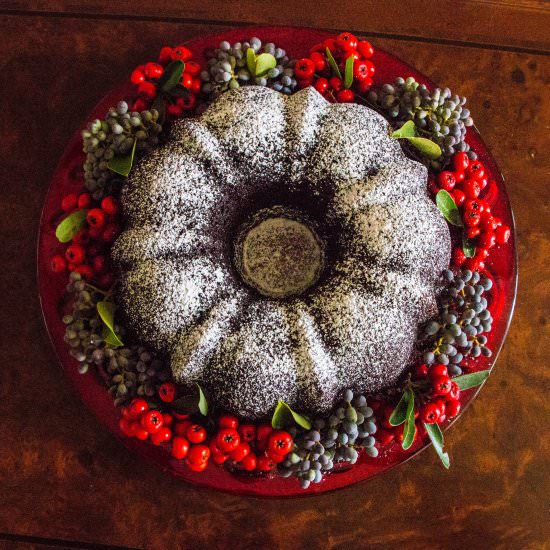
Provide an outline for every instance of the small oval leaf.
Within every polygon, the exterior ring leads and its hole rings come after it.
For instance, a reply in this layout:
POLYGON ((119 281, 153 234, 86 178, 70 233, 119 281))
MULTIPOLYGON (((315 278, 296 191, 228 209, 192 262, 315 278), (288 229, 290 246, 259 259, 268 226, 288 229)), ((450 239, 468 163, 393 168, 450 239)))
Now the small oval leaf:
POLYGON ((438 208, 447 221, 451 224, 457 226, 462 226, 462 220, 457 206, 452 196, 445 190, 440 190, 436 196, 436 204, 438 208))
POLYGON ((402 395, 400 400, 390 416, 389 421, 392 426, 397 426, 405 422, 406 418, 406 414, 409 396, 407 389, 402 395))
POLYGON ((406 420, 404 428, 402 446, 403 450, 408 450, 411 446, 414 440, 416 432, 415 420, 414 415, 414 395, 413 390, 409 388, 406 393, 408 393, 408 397, 406 415, 406 420))
POLYGON ((135 138, 134 141, 131 152, 127 155, 123 156, 116 156, 109 160, 108 164, 108 168, 112 171, 126 177, 128 176, 131 170, 133 164, 137 141, 135 138))
POLYGON ((418 137, 407 137, 409 143, 422 153, 423 155, 432 160, 438 159, 442 154, 442 150, 438 144, 426 138, 418 137))
POLYGON ((293 422, 305 429, 311 429, 311 423, 308 418, 299 414, 294 411, 283 401, 279 400, 272 418, 272 427, 275 429, 281 429, 293 423, 293 422))
POLYGON ((398 129, 393 132, 390 136, 392 138, 407 138, 416 136, 416 127, 413 121, 409 120, 398 129))
POLYGON ((353 55, 350 55, 346 60, 345 66, 344 77, 344 87, 347 89, 351 88, 353 81, 353 75, 354 63, 355 59, 353 55))
POLYGON ((464 238, 463 241, 463 245, 462 247, 465 257, 469 258, 473 258, 475 256, 476 248, 474 242, 470 239, 464 238))
POLYGON ((83 226, 86 219, 87 210, 77 210, 63 219, 57 227, 55 232, 56 238, 62 243, 70 242, 73 238, 83 226))
POLYGON ((207 416, 208 414, 208 404, 206 398, 202 389, 199 385, 198 383, 196 384, 198 391, 198 409, 203 416, 207 416))
POLYGON ((475 387, 481 384, 488 378, 490 374, 490 370, 485 370, 476 372, 455 377, 451 380, 457 384, 460 390, 465 390, 470 388, 475 387))
POLYGON ((114 319, 116 308, 116 306, 113 302, 105 301, 98 302, 96 307, 99 315, 104 324, 104 328, 103 335, 105 342, 115 347, 119 347, 123 345, 123 343, 115 332, 114 327, 114 319))
POLYGON ((440 459, 445 468, 449 470, 450 464, 449 457, 447 453, 443 451, 443 447, 444 443, 443 439, 443 435, 440 428, 438 424, 434 423, 432 424, 424 423, 424 426, 429 436, 434 448, 440 459))
POLYGON ((271 69, 276 67, 277 63, 276 58, 272 55, 267 53, 263 53, 256 57, 255 72, 255 76, 259 77, 263 76, 271 69))
POLYGON ((342 75, 339 68, 337 63, 332 54, 329 48, 327 46, 326 51, 326 55, 328 63, 331 68, 333 76, 335 76, 342 80, 342 75))
POLYGON ((182 81, 181 80, 184 71, 185 65, 183 61, 179 60, 175 60, 167 65, 158 81, 157 85, 157 89, 162 92, 168 92, 182 81))
POLYGON ((248 48, 246 54, 246 59, 247 67, 252 76, 256 76, 256 56, 255 52, 252 48, 248 48))

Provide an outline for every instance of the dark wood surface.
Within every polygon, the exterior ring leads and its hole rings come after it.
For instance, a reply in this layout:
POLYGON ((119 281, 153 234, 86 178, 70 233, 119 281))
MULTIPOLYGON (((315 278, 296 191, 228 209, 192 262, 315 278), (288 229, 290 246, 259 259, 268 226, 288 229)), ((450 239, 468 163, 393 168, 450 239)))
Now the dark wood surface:
POLYGON ((123 2, 12 1, 0 1, 0 104, 3 112, 0 118, 2 184, 0 188, 0 285, 3 301, 0 309, 2 364, 0 370, 0 548, 88 548, 111 545, 145 548, 457 548, 546 548, 550 539, 550 443, 549 418, 550 297, 549 100, 550 71, 548 23, 550 16, 546 2, 453 2, 452 24, 437 24, 437 15, 418 11, 420 3, 410 2, 390 18, 382 3, 368 2, 337 6, 319 1, 315 10, 305 10, 306 2, 204 2, 123 2), (40 207, 55 164, 74 129, 80 126, 92 106, 140 60, 149 59, 163 45, 224 28, 224 19, 237 23, 269 22, 351 29, 375 34, 373 42, 420 68, 434 80, 470 97, 471 109, 505 176, 517 221, 520 282, 516 313, 496 370, 478 399, 446 437, 453 464, 449 472, 443 471, 431 450, 377 479, 334 493, 313 498, 276 501, 230 496, 182 484, 132 457, 83 407, 60 372, 42 324, 35 281, 35 247, 40 207), (480 33, 493 20, 492 32, 480 33))

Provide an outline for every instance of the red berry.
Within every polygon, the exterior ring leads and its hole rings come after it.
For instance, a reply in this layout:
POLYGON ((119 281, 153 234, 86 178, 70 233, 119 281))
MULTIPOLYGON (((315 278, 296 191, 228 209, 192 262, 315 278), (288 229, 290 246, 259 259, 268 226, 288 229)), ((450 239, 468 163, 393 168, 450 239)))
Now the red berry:
POLYGON ((272 452, 268 450, 267 455, 271 460, 273 463, 278 464, 284 461, 287 455, 282 453, 272 452))
POLYGON ((111 223, 107 225, 102 233, 102 239, 103 241, 108 243, 113 242, 118 235, 120 230, 119 226, 115 223, 111 223))
POLYGON ((340 33, 336 39, 336 45, 341 51, 348 52, 355 50, 358 46, 358 42, 357 37, 352 34, 348 32, 340 33))
POLYGON ((420 412, 420 416, 423 422, 430 424, 435 423, 439 420, 440 412, 436 404, 432 402, 428 402, 422 407, 420 412))
POLYGON ((464 268, 469 270, 472 271, 479 271, 479 270, 484 268, 484 262, 482 261, 478 258, 474 257, 475 258, 467 258, 464 264, 464 268))
POLYGON ((496 243, 496 239, 494 231, 490 230, 484 232, 478 237, 477 244, 481 247, 488 249, 494 247, 496 243))
POLYGON ((235 416, 228 414, 221 416, 218 421, 218 424, 220 428, 228 428, 237 429, 237 428, 239 424, 238 420, 235 416))
POLYGON ((135 85, 139 85, 142 84, 145 80, 145 75, 144 73, 141 69, 137 68, 132 71, 130 78, 131 82, 135 85))
POLYGON ((141 98, 138 98, 132 105, 132 111, 135 111, 140 112, 146 110, 148 107, 148 103, 141 98))
POLYGON ((478 259, 483 260, 487 258, 489 254, 489 251, 486 249, 480 246, 479 245, 476 249, 475 258, 480 258, 478 259))
POLYGON ((174 433, 179 436, 185 437, 187 432, 187 430, 192 424, 191 420, 186 420, 181 422, 177 422, 174 426, 174 433))
POLYGON ((98 286, 103 289, 107 289, 112 287, 114 283, 114 277, 113 273, 108 272, 101 275, 97 281, 98 286))
POLYGON ((477 178, 479 182, 481 190, 485 189, 487 187, 488 183, 488 179, 485 175, 484 177, 477 178))
POLYGON ((164 46, 166 47, 161 48, 159 55, 159 61, 162 65, 166 65, 172 61, 173 59, 173 52, 172 48, 168 47, 164 46))
POLYGON ((52 257, 50 261, 51 268, 54 273, 59 273, 65 271, 67 268, 67 263, 64 258, 60 255, 57 255, 52 257))
POLYGON ((86 217, 87 221, 89 225, 96 228, 100 228, 104 226, 105 222, 105 213, 99 208, 94 208, 89 210, 86 217))
POLYGON ((452 164, 455 171, 464 171, 468 168, 470 161, 467 153, 463 152, 459 152, 454 154, 452 158, 452 164))
POLYGON ((178 103, 178 105, 182 105, 181 106, 184 111, 188 111, 193 109, 195 107, 196 103, 196 96, 192 94, 190 94, 186 96, 188 97, 183 98, 179 98, 178 103))
POLYGON ((101 207, 104 212, 110 216, 116 216, 119 211, 119 205, 117 199, 111 196, 106 196, 108 197, 103 198, 101 202, 101 207))
POLYGON ((360 54, 363 58, 369 58, 373 56, 374 52, 374 50, 370 42, 366 41, 359 41, 357 47, 357 49, 360 54))
POLYGON ((322 77, 317 79, 314 85, 315 89, 321 94, 324 94, 327 90, 329 85, 329 81, 326 78, 322 77))
POLYGON ((273 460, 267 456, 260 456, 257 461, 257 469, 261 471, 266 472, 272 471, 275 467, 276 466, 275 462, 271 461, 273 460))
POLYGON ((206 437, 206 431, 204 427, 199 424, 193 424, 189 426, 186 432, 187 439, 192 443, 196 444, 205 441, 206 437))
POLYGON ((78 200, 76 194, 71 194, 64 196, 61 202, 61 207, 65 212, 69 212, 76 208, 78 203, 78 200))
POLYGON ((461 247, 458 247, 454 249, 453 254, 453 264, 457 266, 459 266, 463 265, 466 260, 466 257, 461 247))
POLYGON ((158 431, 151 435, 151 442, 155 445, 160 445, 169 441, 172 437, 172 431, 167 427, 163 425, 158 431))
POLYGON ((134 421, 133 420, 132 425, 134 432, 134 437, 138 439, 139 440, 144 441, 148 439, 149 435, 147 431, 143 429, 139 421, 134 421))
POLYGON ((157 79, 161 77, 164 71, 164 69, 161 65, 157 63, 150 62, 145 65, 145 74, 147 78, 153 79, 157 79))
POLYGON ((322 46, 323 51, 327 51, 326 50, 327 47, 331 52, 335 52, 337 48, 336 44, 336 40, 333 38, 328 38, 323 41, 322 46))
POLYGON ((432 377, 432 385, 435 395, 446 395, 450 392, 451 388, 451 379, 447 375, 443 376, 436 376, 432 377))
POLYGON ((156 86, 150 82, 146 81, 141 83, 138 87, 137 91, 139 95, 143 98, 151 100, 156 97, 156 86))
POLYGON ((275 431, 269 436, 267 449, 269 453, 275 453, 285 455, 289 453, 292 449, 293 445, 293 441, 292 437, 288 432, 280 430, 275 431))
POLYGON ((465 211, 475 211, 480 213, 480 214, 484 211, 484 207, 483 203, 479 200, 475 199, 467 199, 469 200, 465 201, 464 206, 465 211))
POLYGON ((79 265, 83 263, 86 257, 86 252, 83 246, 76 244, 71 244, 67 249, 65 253, 66 260, 75 265, 79 265))
POLYGON ((502 226, 497 227, 495 231, 495 237, 496 243, 502 245, 507 243, 510 237, 511 233, 511 231, 509 227, 505 225, 500 225, 502 226))
POLYGON ((332 90, 337 91, 341 90, 343 87, 343 83, 341 79, 337 77, 331 77, 329 81, 329 86, 332 90))
POLYGON ((192 85, 193 79, 192 75, 189 74, 184 72, 181 79, 181 83, 185 88, 190 89, 192 85))
POLYGON ((337 101, 341 103, 349 103, 354 101, 354 94, 352 90, 350 89, 345 89, 339 91, 336 96, 337 101))
POLYGON ((439 411, 439 422, 443 421, 446 413, 446 402, 444 398, 440 397, 436 399, 433 402, 437 407, 439 411))
POLYGON ((459 387, 455 382, 451 382, 451 389, 449 393, 448 398, 451 400, 459 400, 460 398, 460 391, 459 387))
POLYGON ((186 61, 190 60, 192 56, 192 52, 186 47, 182 45, 178 45, 180 46, 176 46, 173 50, 173 59, 178 59, 186 62, 186 61))
POLYGON ((106 267, 106 257, 103 255, 96 255, 92 260, 92 268, 95 274, 101 274, 105 271, 106 267))
POLYGON ((215 446, 215 442, 213 441, 210 445, 211 455, 212 459, 215 464, 220 465, 224 463, 229 459, 230 455, 221 451, 215 446))
POLYGON ((372 78, 368 78, 363 81, 358 82, 356 87, 358 92, 361 94, 363 94, 372 86, 373 82, 372 78))
POLYGON ((243 467, 245 471, 252 471, 256 469, 258 461, 256 455, 253 453, 249 453, 241 462, 241 466, 243 467))
POLYGON ((466 234, 467 238, 472 239, 478 236, 481 232, 481 230, 479 226, 475 226, 471 227, 466 228, 466 234))
POLYGON ((299 89, 303 89, 309 87, 307 86, 311 86, 313 82, 313 78, 308 78, 310 79, 298 79, 297 82, 297 86, 299 89))
POLYGON ((161 384, 158 391, 159 396, 162 401, 166 403, 170 403, 175 400, 176 394, 176 385, 172 382, 166 382, 161 384))
POLYGON ((192 94, 197 95, 200 93, 202 85, 201 80, 198 78, 193 78, 190 90, 192 94))
POLYGON ((315 70, 315 63, 311 59, 307 58, 302 58, 297 61, 295 65, 294 70, 295 74, 298 79, 307 79, 313 77, 315 70))
POLYGON ((481 215, 480 224, 481 228, 485 231, 495 231, 498 225, 495 219, 490 212, 485 211, 481 215))
POLYGON ((455 202, 458 207, 462 206, 466 199, 466 196, 462 190, 455 188, 450 192, 455 202))
POLYGON ((186 461, 186 464, 189 469, 196 472, 200 472, 204 471, 207 467, 208 466, 208 462, 207 461, 202 463, 196 464, 191 463, 186 461))
POLYGON ((171 455, 176 459, 180 460, 184 459, 187 455, 190 447, 189 442, 184 437, 176 436, 172 438, 171 455))
POLYGON ((180 105, 176 104, 170 104, 166 106, 166 111, 169 116, 175 118, 181 117, 183 113, 183 109, 180 105))
POLYGON ((188 452, 186 461, 189 466, 197 467, 197 471, 201 471, 201 465, 205 468, 207 464, 211 454, 210 450, 207 445, 200 444, 191 446, 188 452))
POLYGON ((485 171, 484 167, 482 163, 476 160, 477 161, 470 162, 469 166, 465 170, 465 174, 467 178, 471 178, 479 180, 485 176, 485 171))
POLYGON ((464 193, 466 197, 474 199, 478 197, 480 193, 481 189, 480 188, 479 181, 469 178, 471 179, 465 179, 462 184, 462 188, 464 193))
MULTIPOLYGON (((90 236, 89 232, 87 228, 82 228, 77 234, 73 236, 72 241, 73 244, 87 245, 90 241, 90 236)), ((88 255, 92 255, 89 251, 88 255)))
POLYGON ((236 448, 236 449, 232 451, 230 455, 232 459, 236 462, 241 462, 251 451, 250 445, 245 442, 241 442, 236 448))
POLYGON ((437 182, 440 188, 450 192, 454 187, 456 183, 456 180, 452 172, 448 171, 443 171, 438 174, 437 178, 437 182))
POLYGON ((240 442, 240 437, 238 433, 235 429, 231 428, 224 428, 219 431, 216 437, 216 442, 217 446, 221 451, 226 452, 231 452, 239 446, 240 442))
POLYGON ((427 365, 423 364, 416 366, 415 373, 415 377, 418 378, 423 378, 427 376, 428 374, 428 369, 427 365))
POLYGON ((478 225, 480 221, 480 216, 479 212, 473 211, 466 211, 463 215, 463 220, 466 226, 470 227, 478 225))
POLYGON ((354 79, 358 82, 363 81, 371 77, 369 62, 365 61, 361 61, 354 63, 353 71, 354 75, 354 79))
POLYGON ((163 419, 163 425, 166 426, 172 426, 172 425, 174 421, 174 417, 169 413, 162 413, 163 419))
POLYGON ((127 406, 121 408, 121 416, 127 420, 132 421, 133 419, 129 410, 129 407, 127 406))
POLYGON ((431 379, 432 379, 443 376, 445 377, 448 376, 448 371, 446 366, 442 364, 434 364, 430 369, 429 374, 431 379))
POLYGON ((189 74, 194 77, 199 75, 201 71, 201 67, 197 62, 193 61, 189 61, 185 64, 184 71, 184 72, 189 74))
POLYGON ((273 430, 272 426, 269 424, 262 424, 257 427, 256 434, 256 438, 258 442, 260 442, 265 441, 267 444, 267 441, 273 430))
POLYGON ((130 415, 132 419, 137 419, 145 412, 149 409, 148 403, 145 399, 139 398, 134 398, 128 406, 128 410, 130 415))
POLYGON ((315 68, 315 71, 320 72, 322 72, 326 67, 326 62, 325 58, 321 53, 317 52, 312 52, 309 57, 314 64, 315 68))
POLYGON ((76 266, 71 270, 80 274, 82 278, 83 278, 87 281, 89 281, 93 279, 94 275, 93 269, 89 265, 85 264, 81 264, 76 266))
POLYGON ((123 417, 124 418, 120 418, 119 423, 119 427, 123 434, 128 437, 133 437, 135 434, 135 426, 130 421, 123 417))
POLYGON ((143 429, 147 431, 150 435, 156 432, 163 426, 163 421, 162 414, 158 411, 154 410, 150 410, 143 413, 140 418, 140 423, 143 429))
POLYGON ((456 416, 459 414, 461 407, 460 401, 456 400, 451 400, 446 402, 446 412, 447 416, 451 418, 456 416))
POLYGON ((238 428, 239 433, 242 441, 248 442, 250 443, 256 439, 256 427, 252 424, 241 424, 238 428))

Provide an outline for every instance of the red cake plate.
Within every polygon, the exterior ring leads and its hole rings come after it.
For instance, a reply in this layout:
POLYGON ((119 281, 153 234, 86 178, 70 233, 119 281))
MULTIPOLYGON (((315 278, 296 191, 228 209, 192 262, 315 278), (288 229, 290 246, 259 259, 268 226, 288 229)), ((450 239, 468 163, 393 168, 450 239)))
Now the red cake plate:
MULTIPOLYGON (((203 473, 192 472, 182 462, 171 458, 167 450, 123 435, 118 426, 119 412, 99 375, 92 373, 82 375, 78 373, 76 360, 69 354, 69 347, 64 341, 63 309, 66 304, 66 278, 52 273, 49 264, 52 256, 60 252, 61 247, 55 236, 55 228, 62 214, 59 207, 62 197, 67 194, 81 192, 83 184, 82 169, 83 157, 80 130, 78 129, 68 145, 53 176, 44 204, 39 231, 37 261, 39 291, 44 319, 52 342, 64 371, 85 404, 108 429, 132 452, 171 474, 190 483, 236 494, 269 497, 285 497, 317 494, 341 488, 373 477, 411 458, 429 445, 429 441, 419 439, 407 453, 395 442, 381 449, 378 458, 369 458, 363 454, 353 467, 326 475, 324 480, 303 491, 295 478, 274 477, 270 478, 235 475, 211 463, 203 473)), ((502 177, 494 160, 477 131, 470 128, 466 140, 478 154, 494 182, 487 187, 484 196, 490 203, 494 214, 513 229, 510 244, 492 249, 486 269, 495 282, 490 297, 490 309, 495 320, 487 343, 494 353, 490 359, 480 358, 476 364, 476 370, 492 368, 503 344, 513 312, 517 282, 517 264, 513 215, 502 177)), ((281 27, 261 27, 257 28, 241 28, 218 34, 190 40, 187 45, 198 56, 207 48, 216 47, 222 39, 231 42, 243 41, 257 35, 263 42, 274 42, 295 59, 307 55, 311 46, 330 36, 327 32, 303 28, 281 27)), ((375 83, 391 82, 398 76, 412 76, 418 81, 433 88, 433 82, 393 55, 377 48, 375 43, 375 52, 373 60, 376 66, 375 83)), ((109 92, 85 119, 103 118, 108 109, 121 99, 130 95, 130 84, 125 84, 109 92)), ((462 413, 478 392, 477 388, 463 392, 462 413)))

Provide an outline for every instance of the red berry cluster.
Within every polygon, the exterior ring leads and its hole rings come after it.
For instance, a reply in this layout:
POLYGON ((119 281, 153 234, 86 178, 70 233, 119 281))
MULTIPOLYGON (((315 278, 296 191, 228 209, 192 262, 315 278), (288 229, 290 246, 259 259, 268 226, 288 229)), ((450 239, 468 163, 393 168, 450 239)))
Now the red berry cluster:
POLYGON ((184 112, 193 110, 197 102, 197 97, 200 93, 201 87, 200 75, 201 67, 197 62, 192 60, 193 53, 186 47, 181 45, 174 48, 166 46, 162 48, 159 55, 158 62, 148 62, 135 68, 131 74, 130 80, 136 86, 137 96, 130 109, 140 112, 150 108, 158 93, 157 84, 164 72, 166 66, 173 61, 180 60, 185 63, 184 71, 181 80, 181 85, 190 93, 185 97, 178 97, 174 102, 167 105, 166 112, 170 117, 181 117, 184 112))
MULTIPOLYGON (((376 400, 369 400, 369 405, 373 410, 379 427, 374 437, 382 446, 390 443, 395 439, 402 443, 403 437, 404 425, 394 426, 389 422, 390 417, 394 409, 394 406, 384 402, 376 400)), ((416 430, 415 433, 415 440, 418 434, 423 432, 423 428, 419 413, 416 409, 414 413, 416 430)))
POLYGON ((372 45, 367 41, 360 41, 352 34, 348 32, 340 33, 336 38, 330 38, 315 46, 311 49, 309 57, 299 59, 296 63, 294 69, 299 89, 312 85, 326 98, 330 100, 345 103, 354 101, 355 93, 364 94, 371 86, 373 82, 372 78, 375 72, 375 66, 370 59, 374 52, 372 45), (334 73, 327 57, 327 49, 330 51, 339 68, 340 75, 344 75, 346 61, 350 56, 354 56, 353 75, 353 83, 351 88, 345 89, 344 80, 334 73))
POLYGON ((442 364, 435 364, 430 367, 424 364, 417 367, 415 374, 416 378, 429 381, 431 390, 431 399, 423 405, 420 410, 420 417, 423 423, 438 423, 442 422, 447 418, 451 418, 457 416, 460 411, 460 390, 457 384, 448 376, 447 367, 442 364))
POLYGON ((432 190, 436 193, 441 189, 449 192, 460 210, 465 228, 465 235, 475 246, 475 255, 471 258, 466 257, 462 248, 458 246, 453 253, 453 263, 457 266, 462 266, 473 271, 483 269, 485 260, 489 254, 489 250, 498 244, 504 244, 508 242, 510 235, 510 228, 502 223, 498 217, 492 214, 489 202, 479 197, 488 185, 488 175, 484 166, 479 160, 471 161, 465 152, 458 152, 452 158, 452 169, 439 172, 436 177, 431 183, 432 190))
POLYGON ((78 210, 87 210, 85 226, 79 232, 75 234, 65 251, 64 255, 57 254, 51 258, 51 267, 54 272, 59 273, 67 271, 72 272, 78 272, 86 281, 92 281, 102 288, 109 288, 114 282, 113 275, 110 269, 107 250, 120 232, 119 219, 120 210, 118 200, 111 196, 104 197, 100 203, 94 205, 91 196, 86 192, 79 195, 73 194, 66 195, 61 202, 61 208, 65 213, 70 214, 78 210))

